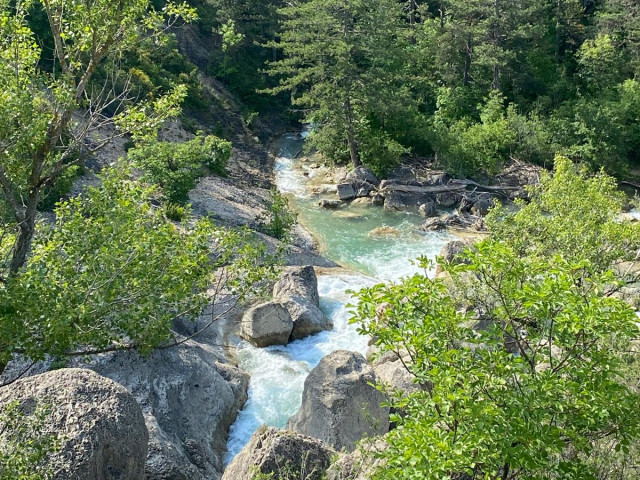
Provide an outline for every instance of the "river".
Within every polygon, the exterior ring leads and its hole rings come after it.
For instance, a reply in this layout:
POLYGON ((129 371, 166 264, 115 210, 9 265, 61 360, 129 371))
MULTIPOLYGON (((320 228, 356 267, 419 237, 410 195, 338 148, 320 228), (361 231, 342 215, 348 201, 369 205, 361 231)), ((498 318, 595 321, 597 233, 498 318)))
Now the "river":
POLYGON ((350 316, 347 304, 354 300, 346 292, 383 282, 396 281, 420 270, 411 262, 422 255, 434 258, 452 237, 445 233, 429 233, 418 231, 422 219, 417 213, 387 213, 379 207, 352 205, 337 212, 318 207, 319 197, 311 194, 307 186, 318 170, 296 164, 295 155, 302 150, 304 135, 291 134, 284 136, 278 144, 279 154, 275 164, 276 185, 289 198, 291 204, 298 214, 298 220, 321 243, 323 255, 348 269, 336 274, 327 273, 318 276, 321 309, 334 323, 335 329, 292 342, 286 346, 257 348, 244 341, 237 340, 239 366, 250 374, 249 399, 230 430, 226 462, 230 461, 248 441, 253 432, 261 425, 284 427, 289 417, 296 413, 300 405, 304 381, 310 370, 326 355, 340 348, 365 354, 368 340, 357 333, 355 326, 349 323, 350 316), (384 226, 395 229, 396 234, 392 236, 369 236, 371 230, 384 226))

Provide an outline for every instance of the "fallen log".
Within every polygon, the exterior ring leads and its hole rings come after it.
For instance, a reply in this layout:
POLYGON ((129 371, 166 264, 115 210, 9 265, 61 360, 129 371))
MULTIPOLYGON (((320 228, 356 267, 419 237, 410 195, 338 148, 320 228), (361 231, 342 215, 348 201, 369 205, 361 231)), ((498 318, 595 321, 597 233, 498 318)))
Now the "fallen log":
POLYGON ((450 185, 424 186, 404 185, 392 184, 384 187, 380 192, 386 192, 395 191, 405 193, 432 194, 455 192, 460 192, 466 189, 466 185, 450 185))
POLYGON ((450 181, 450 184, 459 185, 469 186, 473 186, 479 189, 484 190, 490 192, 511 191, 515 191, 520 189, 522 187, 514 186, 491 186, 483 185, 471 180, 463 180, 455 179, 450 181))

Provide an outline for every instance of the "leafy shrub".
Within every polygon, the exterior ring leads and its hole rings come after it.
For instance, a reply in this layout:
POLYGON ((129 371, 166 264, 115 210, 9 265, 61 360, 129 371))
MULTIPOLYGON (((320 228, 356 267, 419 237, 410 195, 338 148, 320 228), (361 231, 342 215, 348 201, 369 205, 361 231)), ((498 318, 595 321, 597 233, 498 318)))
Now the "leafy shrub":
POLYGON ((164 205, 164 212, 167 218, 173 221, 179 222, 185 219, 187 214, 185 207, 170 202, 164 205))
POLYGON ((170 203, 181 204, 187 201, 189 191, 195 187, 197 179, 204 175, 203 166, 218 174, 224 174, 226 165, 231 153, 231 143, 214 136, 205 136, 199 135, 194 139, 184 143, 162 142, 156 142, 133 149, 129 151, 129 157, 135 166, 141 169, 144 173, 144 180, 160 186, 170 203))
POLYGON ((288 200, 278 190, 274 189, 270 193, 270 197, 267 204, 268 210, 266 221, 261 222, 263 231, 269 235, 281 240, 285 241, 289 240, 292 227, 296 223, 297 215, 290 210, 288 200))
POLYGON ((41 210, 50 211, 55 207, 56 203, 62 199, 70 193, 74 181, 78 176, 81 170, 79 166, 72 166, 67 169, 57 180, 52 187, 46 188, 38 204, 38 208, 41 210))

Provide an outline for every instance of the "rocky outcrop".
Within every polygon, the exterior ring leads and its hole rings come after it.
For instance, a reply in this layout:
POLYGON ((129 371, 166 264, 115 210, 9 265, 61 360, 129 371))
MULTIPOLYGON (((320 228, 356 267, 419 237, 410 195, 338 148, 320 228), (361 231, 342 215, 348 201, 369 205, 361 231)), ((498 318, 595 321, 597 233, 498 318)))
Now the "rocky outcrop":
POLYGON ((376 176, 371 169, 365 166, 360 166, 347 173, 346 180, 354 184, 364 183, 364 182, 368 183, 372 185, 379 185, 379 180, 376 176))
POLYGON ((273 345, 286 345, 293 330, 293 321, 289 313, 280 303, 271 301, 257 305, 246 311, 242 319, 241 337, 258 347, 265 347, 273 345))
POLYGON ((342 201, 350 200, 356 198, 356 191, 354 187, 351 183, 343 183, 337 185, 337 192, 338 198, 342 201))
POLYGON ((379 469, 384 467, 385 463, 383 459, 377 458, 377 454, 383 451, 389 447, 384 438, 376 438, 363 441, 355 451, 340 456, 331 466, 327 471, 326 480, 370 480, 379 469))
POLYGON ((469 214, 456 212, 452 214, 446 213, 437 217, 427 218, 420 228, 425 231, 437 231, 449 228, 457 228, 469 230, 486 231, 486 226, 482 218, 469 214))
POLYGON ((415 377, 406 369, 405 364, 410 364, 410 359, 407 353, 401 361, 397 353, 391 352, 386 352, 381 355, 377 355, 378 351, 376 347, 370 347, 367 353, 367 357, 371 363, 373 369, 378 383, 383 386, 392 390, 400 390, 407 394, 412 393, 420 389, 419 385, 414 382, 415 377))
POLYGON ((319 299, 317 279, 315 272, 312 266, 292 267, 287 269, 278 282, 274 285, 273 294, 275 301, 280 302, 289 314, 293 322, 293 326, 290 339, 295 340, 333 328, 333 324, 323 313, 319 307, 319 299))
POLYGON ((89 370, 81 369, 61 369, 19 380, 10 386, 0 389, 0 406, 16 400, 28 416, 39 406, 49 409, 43 434, 54 434, 60 443, 60 449, 49 456, 48 461, 56 480, 143 480, 147 453, 148 433, 140 407, 133 396, 122 386, 89 370))
POLYGON ((273 475, 273 479, 296 478, 307 480, 320 480, 325 478, 325 473, 330 463, 335 451, 318 440, 292 432, 271 427, 262 427, 255 432, 249 442, 228 466, 221 480, 250 480, 261 474, 266 475, 273 475))
POLYGON ((317 278, 315 271, 312 266, 304 266, 302 267, 293 267, 287 268, 273 288, 273 296, 275 299, 292 298, 302 298, 306 299, 315 306, 319 306, 319 298, 317 278))
POLYGON ((221 349, 215 347, 216 337, 212 334, 207 343, 192 340, 168 349, 156 351, 144 358, 133 352, 121 352, 97 357, 88 367, 128 388, 142 409, 149 433, 149 447, 146 469, 146 480, 207 480, 220 478, 227 441, 228 429, 247 400, 248 376, 226 360, 221 349))
POLYGON ((336 210, 343 204, 338 200, 323 199, 319 201, 318 205, 323 208, 328 209, 336 210))
POLYGON ((317 438, 337 449, 353 450, 357 442, 364 436, 383 434, 389 430, 389 409, 380 405, 387 400, 385 395, 372 386, 376 381, 376 375, 361 354, 345 351, 336 351, 322 359, 318 365, 312 370, 305 381, 301 407, 297 413, 290 419, 286 427, 300 433, 317 438))

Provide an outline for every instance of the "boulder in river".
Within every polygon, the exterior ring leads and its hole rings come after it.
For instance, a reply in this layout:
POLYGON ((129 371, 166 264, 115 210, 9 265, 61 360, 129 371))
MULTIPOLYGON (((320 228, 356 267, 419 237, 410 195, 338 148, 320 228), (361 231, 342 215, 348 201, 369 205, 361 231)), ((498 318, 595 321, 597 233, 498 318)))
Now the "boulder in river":
POLYGON ((387 226, 383 226, 372 229, 369 233, 368 236, 373 238, 378 237, 396 237, 400 234, 399 230, 393 227, 387 226))
POLYGON ((290 315, 283 305, 277 302, 272 301, 257 305, 246 311, 242 319, 242 326, 240 334, 246 340, 258 347, 265 347, 273 345, 286 345, 293 330, 293 321, 290 315))
POLYGON ((342 203, 338 200, 323 199, 318 202, 320 207, 327 209, 338 209, 341 205, 342 203))
POLYGON ((337 185, 337 190, 338 198, 343 201, 350 200, 356 197, 357 193, 352 183, 342 183, 337 185))
POLYGON ((319 299, 317 279, 315 272, 312 266, 292 267, 287 269, 278 282, 274 285, 273 292, 274 299, 282 304, 289 314, 293 322, 293 326, 290 338, 295 340, 333 328, 333 324, 323 313, 319 307, 319 299))
POLYGON ((376 382, 375 373, 364 357, 358 353, 340 350, 330 354, 322 359, 305 380, 301 406, 298 412, 288 420, 287 427, 299 433, 317 438, 337 449, 353 450, 357 442, 366 435, 370 436, 387 433, 389 429, 389 409, 380 405, 389 399, 372 385, 376 382))
POLYGON ((448 208, 452 207, 459 203, 462 197, 460 195, 453 192, 444 192, 436 195, 436 199, 437 205, 441 207, 448 208))
POLYGON ((356 184, 363 183, 365 182, 374 186, 379 184, 379 180, 376 176, 371 169, 365 166, 359 166, 353 170, 348 173, 346 177, 347 181, 356 184))
POLYGON ((82 369, 60 369, 19 380, 9 386, 0 388, 0 406, 17 401, 26 415, 32 414, 39 405, 48 410, 43 434, 56 436, 61 448, 48 456, 48 462, 54 473, 54 480, 141 480, 145 478, 145 465, 149 437, 142 412, 135 398, 122 386, 90 370, 82 369))
POLYGON ((438 216, 438 213, 435 202, 431 201, 432 202, 427 202, 421 205, 420 206, 418 210, 421 215, 426 218, 434 217, 438 216))
POLYGON ((318 440, 289 431, 277 429, 272 427, 261 427, 254 433, 249 442, 228 466, 221 480, 249 480, 258 475, 273 476, 268 478, 278 479, 293 478, 307 480, 319 480, 326 479, 325 475, 335 451, 318 440))

